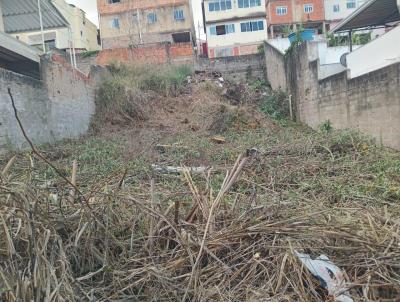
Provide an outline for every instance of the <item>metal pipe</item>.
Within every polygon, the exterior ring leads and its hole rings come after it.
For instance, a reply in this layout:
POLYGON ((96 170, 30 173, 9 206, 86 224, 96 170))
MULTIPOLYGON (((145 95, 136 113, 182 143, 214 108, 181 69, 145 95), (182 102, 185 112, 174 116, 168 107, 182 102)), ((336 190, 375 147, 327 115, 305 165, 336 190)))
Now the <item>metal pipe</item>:
POLYGON ((349 40, 350 52, 354 51, 353 50, 352 34, 352 30, 350 28, 349 33, 349 40))
POLYGON ((46 51, 44 35, 43 28, 43 22, 41 9, 41 5, 40 1, 42 0, 38 0, 38 5, 39 17, 40 25, 42 40, 42 44, 43 52, 45 53, 46 51))

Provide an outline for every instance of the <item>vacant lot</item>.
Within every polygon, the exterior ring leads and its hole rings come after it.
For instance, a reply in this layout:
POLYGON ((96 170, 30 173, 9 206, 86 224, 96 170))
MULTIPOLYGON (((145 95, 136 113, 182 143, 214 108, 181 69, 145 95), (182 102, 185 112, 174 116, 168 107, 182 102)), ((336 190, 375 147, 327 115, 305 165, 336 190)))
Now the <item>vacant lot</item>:
POLYGON ((115 67, 98 92, 97 110, 91 134, 78 141, 68 141, 52 146, 40 146, 37 151, 55 166, 50 166, 32 151, 6 154, 0 161, 0 300, 5 301, 333 301, 342 294, 354 301, 397 301, 400 297, 400 157, 397 152, 381 147, 352 131, 334 131, 328 121, 315 131, 287 120, 288 109, 284 94, 270 92, 261 81, 252 81, 252 85, 232 85, 212 76, 192 75, 187 67, 148 69, 115 67), (327 290, 323 280, 312 275, 297 257, 296 252, 308 254, 313 258, 323 254, 344 272, 344 282, 340 288, 327 290))

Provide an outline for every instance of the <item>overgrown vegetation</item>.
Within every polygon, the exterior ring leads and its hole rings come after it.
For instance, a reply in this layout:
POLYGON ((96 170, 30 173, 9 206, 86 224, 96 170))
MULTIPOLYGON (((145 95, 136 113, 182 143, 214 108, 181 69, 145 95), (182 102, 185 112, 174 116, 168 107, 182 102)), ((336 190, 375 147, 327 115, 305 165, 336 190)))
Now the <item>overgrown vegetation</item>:
POLYGON ((263 98, 261 102, 260 108, 262 112, 271 118, 275 119, 279 121, 284 121, 289 117, 290 111, 288 97, 285 92, 281 90, 273 91, 272 90, 271 94, 263 98))
POLYGON ((95 56, 100 52, 98 51, 88 51, 84 52, 81 54, 82 58, 86 58, 95 56))
MULTIPOLYGON (((328 47, 345 46, 349 45, 349 36, 347 35, 332 35, 332 34, 327 36, 328 42, 328 47)), ((355 45, 364 45, 370 42, 372 38, 371 33, 371 32, 367 33, 353 33, 352 36, 352 44, 355 45)))
POLYGON ((282 118, 288 113, 287 97, 281 91, 265 97, 261 104, 265 115, 256 110, 265 90, 242 84, 239 90, 247 97, 232 105, 214 79, 200 78, 171 92, 157 86, 151 91, 140 88, 143 82, 130 83, 128 79, 149 78, 142 74, 132 77, 117 69, 111 79, 119 77, 142 92, 154 96, 155 90, 161 97, 191 88, 192 94, 182 94, 154 108, 150 121, 79 140, 40 148, 42 153, 55 164, 65 177, 72 180, 72 162, 77 159, 76 186, 67 183, 30 151, 5 155, 0 160, 0 300, 5 301, 309 301, 333 301, 338 293, 329 294, 320 278, 313 277, 296 256, 295 251, 303 252, 315 257, 323 254, 344 271, 345 286, 354 301, 395 301, 400 295, 399 240, 400 188, 400 157, 398 152, 375 145, 371 140, 351 131, 335 131, 327 121, 318 132, 292 122, 284 127, 267 117, 282 118), (153 165, 165 167, 188 167, 180 173, 159 173, 153 165), (214 140, 215 129, 224 140, 214 140), (210 129, 217 117, 220 124, 210 129), (158 118, 169 113, 168 120, 158 118), (200 173, 192 168, 205 168, 200 173))
POLYGON ((163 97, 171 96, 175 96, 182 92, 187 82, 187 77, 193 74, 191 67, 184 65, 173 66, 171 65, 162 65, 158 66, 150 65, 146 65, 130 66, 118 64, 114 64, 109 67, 109 73, 104 79, 97 92, 96 103, 96 112, 92 128, 97 129, 100 127, 99 123, 109 122, 113 124, 120 124, 146 120, 150 102, 163 97))

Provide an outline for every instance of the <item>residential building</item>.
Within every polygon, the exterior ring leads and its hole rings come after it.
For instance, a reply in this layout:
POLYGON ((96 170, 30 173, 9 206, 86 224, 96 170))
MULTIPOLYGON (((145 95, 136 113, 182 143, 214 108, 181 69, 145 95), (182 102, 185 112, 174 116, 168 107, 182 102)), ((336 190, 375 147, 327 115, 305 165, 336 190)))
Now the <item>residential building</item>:
POLYGON ((156 43, 172 43, 191 42, 195 43, 196 39, 190 0, 97 0, 98 10, 100 18, 100 30, 103 49, 132 47, 136 45, 156 43))
POLYGON ((358 8, 362 6, 367 0, 324 0, 325 19, 329 23, 329 27, 332 28, 336 26, 341 20, 346 18, 358 8))
POLYGON ((314 28, 317 34, 322 34, 326 32, 326 28, 324 6, 324 0, 266 0, 268 23, 269 36, 272 38, 279 37, 283 37, 300 26, 304 28, 314 28))
MULTIPOLYGON (((78 8, 65 2, 65 0, 40 0, 43 25, 43 31, 46 48, 46 50, 54 48, 64 50, 75 49, 76 52, 82 51, 99 50, 100 46, 97 41, 98 32, 96 26, 86 18, 85 12, 78 8)), ((5 32, 28 44, 42 49, 42 35, 39 18, 38 0, 2 0, 3 12, 3 16, 5 32)))
POLYGON ((268 38, 267 31, 267 24, 265 6, 265 0, 203 0, 202 4, 205 29, 207 37, 208 51, 209 58, 242 55, 257 53, 259 46, 268 38))

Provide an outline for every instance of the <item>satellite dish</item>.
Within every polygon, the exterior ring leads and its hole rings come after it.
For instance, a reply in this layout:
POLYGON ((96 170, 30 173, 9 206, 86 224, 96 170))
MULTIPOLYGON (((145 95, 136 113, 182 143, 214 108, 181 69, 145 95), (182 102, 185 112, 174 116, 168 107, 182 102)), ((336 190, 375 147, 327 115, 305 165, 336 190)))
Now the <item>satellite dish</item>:
POLYGON ((344 53, 340 58, 340 62, 342 66, 347 67, 347 55, 350 53, 348 52, 346 53, 344 53))

